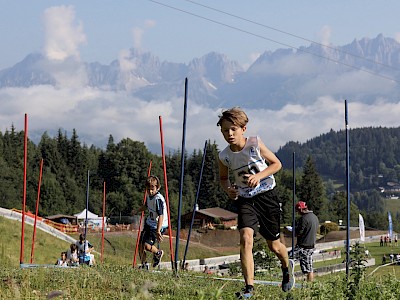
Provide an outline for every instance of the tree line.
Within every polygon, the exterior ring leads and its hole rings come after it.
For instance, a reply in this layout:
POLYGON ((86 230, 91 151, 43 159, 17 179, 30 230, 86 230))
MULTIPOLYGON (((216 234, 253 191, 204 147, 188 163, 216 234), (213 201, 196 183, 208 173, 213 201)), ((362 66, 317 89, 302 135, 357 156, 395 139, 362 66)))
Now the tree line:
MULTIPOLYGON (((44 160, 42 183, 40 191, 39 216, 46 216, 56 214, 76 214, 86 207, 86 194, 88 174, 90 179, 89 194, 89 210, 102 215, 103 183, 106 182, 106 214, 129 216, 133 208, 137 208, 143 203, 144 185, 150 162, 152 166, 151 173, 159 177, 162 183, 161 193, 165 194, 165 186, 162 157, 149 151, 143 142, 125 138, 118 142, 110 135, 105 149, 81 143, 75 128, 69 136, 60 129, 54 137, 50 137, 47 132, 43 133, 37 145, 28 139, 27 186, 26 209, 34 212, 36 205, 40 159, 44 160)), ((299 165, 295 172, 296 192, 296 199, 306 201, 322 221, 329 220, 336 222, 340 219, 346 221, 346 194, 333 183, 334 176, 327 178, 328 171, 321 167, 321 155, 323 151, 320 141, 312 140, 307 143, 318 145, 310 151, 301 152, 299 165)), ((23 164, 24 150, 24 131, 17 132, 12 125, 11 129, 0 133, 0 184, 1 194, 0 207, 22 209, 23 164)), ((200 208, 220 207, 236 212, 234 202, 229 199, 219 185, 217 152, 221 151, 215 142, 208 141, 205 155, 198 202, 200 208)), ((364 218, 367 226, 383 229, 387 227, 383 201, 378 191, 374 190, 353 192, 352 196, 352 209, 351 222, 353 226, 358 226, 358 212, 369 212, 364 218)), ((198 149, 184 155, 184 181, 182 191, 182 214, 191 211, 196 196, 203 156, 203 150, 198 149)), ((178 210, 181 168, 181 150, 168 152, 165 158, 169 201, 172 221, 176 222, 178 210)), ((283 205, 283 223, 290 224, 292 216, 293 190, 293 174, 291 167, 285 167, 276 174, 277 189, 283 205)), ((286 166, 293 159, 284 156, 296 145, 295 150, 306 147, 297 143, 289 143, 278 151, 278 156, 286 166)), ((324 163, 333 166, 341 164, 344 173, 344 166, 338 155, 332 156, 322 156, 336 161, 324 163)), ((336 136, 332 131, 323 137, 325 144, 335 144, 327 136, 336 136)), ((364 163, 356 168, 364 169, 364 163)), ((368 148, 366 140, 362 143, 368 148)))

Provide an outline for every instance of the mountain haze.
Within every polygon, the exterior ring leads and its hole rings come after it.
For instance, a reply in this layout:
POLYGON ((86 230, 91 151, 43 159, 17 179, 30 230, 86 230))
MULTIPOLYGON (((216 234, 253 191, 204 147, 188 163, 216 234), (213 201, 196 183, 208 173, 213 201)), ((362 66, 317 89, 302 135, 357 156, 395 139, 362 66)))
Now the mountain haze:
POLYGON ((245 71, 238 62, 231 60, 223 54, 212 52, 199 58, 195 58, 187 64, 161 61, 149 52, 144 52, 138 49, 131 49, 121 57, 106 66, 96 62, 84 63, 71 59, 61 62, 49 60, 41 54, 30 54, 22 61, 9 68, 0 71, 0 88, 11 87, 28 87, 38 85, 46 85, 57 86, 60 82, 60 73, 72 75, 78 71, 82 77, 81 84, 104 90, 128 91, 131 95, 147 101, 182 96, 182 83, 185 77, 189 79, 191 90, 190 98, 200 104, 206 104, 212 107, 240 105, 245 101, 246 107, 255 108, 259 106, 277 110, 288 104, 308 104, 314 102, 320 96, 329 95, 336 98, 345 95, 350 99, 367 103, 383 98, 389 101, 397 101, 400 89, 397 85, 382 76, 398 79, 400 67, 400 44, 393 39, 378 35, 375 39, 364 38, 343 46, 325 46, 314 44, 293 49, 280 49, 273 52, 267 50, 245 71), (355 78, 360 84, 345 84, 349 78, 355 78), (365 84, 372 81, 376 84, 365 84), (379 76, 369 74, 373 72, 379 76))
POLYGON ((107 65, 96 62, 82 62, 77 55, 60 60, 51 59, 42 53, 30 53, 21 61, 6 69, 0 70, 1 129, 6 129, 12 124, 22 128, 21 122, 24 111, 35 121, 30 128, 30 136, 40 136, 45 132, 56 132, 61 127, 67 132, 77 129, 86 144, 105 146, 110 133, 118 140, 128 137, 145 143, 154 151, 159 152, 158 117, 163 116, 166 134, 166 148, 179 149, 182 136, 182 102, 184 94, 184 79, 188 78, 189 113, 187 147, 201 149, 204 141, 209 139, 223 145, 224 141, 215 124, 222 107, 242 106, 250 116, 249 134, 260 134, 274 151, 289 141, 304 141, 329 131, 343 128, 342 113, 342 100, 348 99, 352 112, 351 126, 363 127, 374 126, 398 126, 399 96, 400 44, 393 39, 379 35, 374 38, 365 38, 340 46, 314 44, 293 49, 279 49, 275 51, 266 51, 246 69, 237 62, 220 53, 211 52, 186 63, 162 61, 150 52, 135 48, 121 51, 120 56, 107 65))

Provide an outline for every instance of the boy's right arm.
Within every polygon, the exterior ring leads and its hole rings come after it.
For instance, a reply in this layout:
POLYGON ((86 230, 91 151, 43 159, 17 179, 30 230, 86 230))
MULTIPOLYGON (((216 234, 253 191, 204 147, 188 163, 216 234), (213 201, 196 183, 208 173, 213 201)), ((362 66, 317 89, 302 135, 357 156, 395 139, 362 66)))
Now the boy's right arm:
POLYGON ((222 160, 218 160, 219 164, 219 177, 221 186, 223 189, 228 195, 230 199, 237 199, 238 195, 238 191, 235 187, 231 185, 231 183, 229 179, 229 172, 228 167, 225 166, 221 161, 222 160))
POLYGON ((134 215, 138 213, 146 210, 146 205, 142 205, 142 206, 137 209, 138 210, 133 209, 131 213, 133 214, 131 215, 134 215))

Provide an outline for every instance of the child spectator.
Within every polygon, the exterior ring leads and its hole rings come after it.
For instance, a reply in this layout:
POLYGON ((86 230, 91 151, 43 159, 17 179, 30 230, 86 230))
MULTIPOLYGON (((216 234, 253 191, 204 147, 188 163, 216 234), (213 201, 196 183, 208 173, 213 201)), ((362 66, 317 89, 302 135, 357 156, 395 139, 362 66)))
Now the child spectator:
POLYGON ((56 265, 63 267, 67 267, 68 266, 67 261, 67 253, 65 252, 61 252, 61 257, 58 259, 57 260, 56 265))
POLYGON ((145 205, 143 205, 137 210, 140 211, 148 210, 148 215, 145 222, 144 228, 140 237, 139 250, 139 254, 142 264, 141 268, 146 268, 146 251, 153 253, 153 267, 157 267, 159 264, 163 256, 163 250, 158 249, 155 245, 156 241, 160 242, 164 239, 162 233, 168 226, 168 219, 167 210, 164 198, 159 191, 160 187, 161 187, 159 178, 155 176, 149 176, 146 181, 146 188, 148 195, 145 205))
POLYGON ((70 247, 67 252, 67 261, 69 266, 77 266, 79 265, 79 261, 78 254, 77 245, 73 243, 69 245, 71 246, 70 247))
POLYGON ((91 243, 85 239, 87 238, 83 235, 85 234, 80 234, 79 239, 80 240, 75 243, 76 244, 78 251, 78 256, 80 260, 80 263, 86 263, 88 260, 88 264, 91 266, 95 264, 95 259, 93 254, 90 252, 94 250, 94 248, 91 243))

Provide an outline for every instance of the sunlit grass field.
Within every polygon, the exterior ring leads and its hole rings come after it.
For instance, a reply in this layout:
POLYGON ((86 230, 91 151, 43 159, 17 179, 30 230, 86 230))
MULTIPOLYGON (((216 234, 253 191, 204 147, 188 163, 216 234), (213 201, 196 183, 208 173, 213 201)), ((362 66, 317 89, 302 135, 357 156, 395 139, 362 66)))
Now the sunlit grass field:
MULTIPOLYGON (((0 299, 235 299, 234 293, 243 287, 242 277, 223 277, 231 280, 223 280, 213 275, 205 275, 201 273, 181 271, 177 274, 169 270, 157 271, 143 271, 132 267, 134 248, 136 240, 134 235, 105 235, 109 242, 105 243, 105 263, 100 265, 100 256, 95 257, 98 263, 95 267, 82 266, 77 268, 42 267, 25 269, 19 268, 19 256, 21 223, 0 217, 0 230, 2 234, 0 241, 0 299)), ((340 273, 318 276, 313 284, 308 284, 297 277, 298 287, 287 293, 283 293, 278 285, 257 284, 254 299, 348 299, 345 276, 344 272, 340 273)), ((359 287, 359 293, 355 299, 399 299, 400 291, 399 273, 400 266, 395 265, 381 268, 371 276, 365 276, 359 287)), ((34 263, 53 265, 61 252, 66 250, 69 244, 38 230, 36 240, 34 263)), ((366 246, 379 265, 384 252, 388 254, 392 251, 400 251, 400 247, 380 247, 378 243, 373 243, 366 246)), ((189 250, 187 259, 227 255, 207 248, 194 247, 189 250)), ((26 225, 26 233, 24 262, 29 262, 32 231, 32 226, 26 225)), ((91 243, 100 251, 101 234, 88 236, 91 243)), ((279 281, 280 277, 266 275, 256 275, 256 279, 279 281)), ((336 262, 331 260, 319 263, 315 263, 315 267, 336 262)), ((162 247, 169 252, 169 242, 164 240, 162 247)), ((376 267, 366 269, 368 275, 376 267)), ((279 274, 279 269, 271 273, 279 274)), ((337 263, 343 262, 343 256, 337 263)), ((182 244, 182 254, 185 245, 182 244)))

